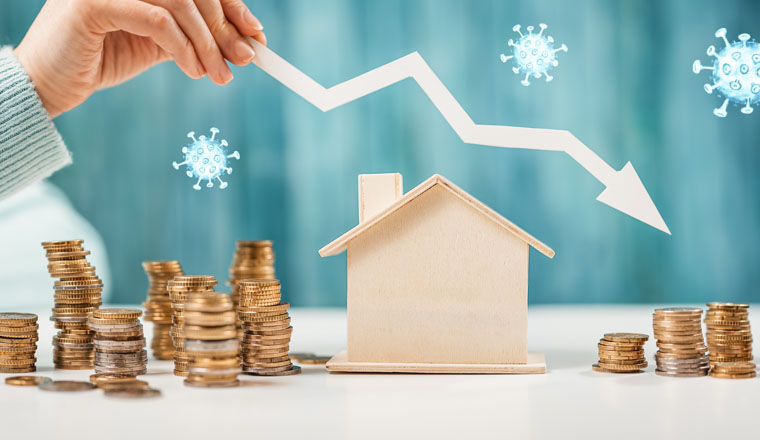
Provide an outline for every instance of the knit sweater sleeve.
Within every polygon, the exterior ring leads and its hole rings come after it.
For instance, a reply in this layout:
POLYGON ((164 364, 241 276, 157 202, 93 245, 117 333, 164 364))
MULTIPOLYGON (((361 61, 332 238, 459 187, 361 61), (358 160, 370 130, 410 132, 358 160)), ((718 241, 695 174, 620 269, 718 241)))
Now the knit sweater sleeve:
POLYGON ((54 172, 71 163, 71 156, 35 90, 29 78, 10 47, 2 47, 0 51, 0 200, 32 183, 48 177, 54 172))

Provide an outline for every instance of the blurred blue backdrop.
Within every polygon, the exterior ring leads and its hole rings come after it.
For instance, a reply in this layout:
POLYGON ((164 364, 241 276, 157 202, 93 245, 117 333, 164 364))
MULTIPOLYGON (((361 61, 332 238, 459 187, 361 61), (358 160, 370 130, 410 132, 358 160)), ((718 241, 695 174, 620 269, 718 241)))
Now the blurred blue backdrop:
MULTIPOLYGON (((603 186, 565 154, 464 145, 411 79, 325 114, 253 66, 232 69, 236 78, 225 88, 187 78, 171 63, 164 64, 119 87, 98 92, 82 106, 55 120, 76 162, 51 178, 103 235, 110 254, 114 300, 135 303, 144 298, 147 283, 139 262, 149 259, 179 259, 188 273, 210 273, 225 281, 236 239, 274 240, 277 272, 293 305, 345 305, 345 255, 321 260, 316 250, 357 223, 356 174, 401 171, 406 191, 435 172, 448 178, 555 249, 553 261, 531 252, 530 302, 697 302, 711 300, 754 301, 760 278, 760 180, 755 169, 760 163, 760 111, 748 117, 732 106, 726 120, 711 115, 721 100, 702 91, 709 74, 693 75, 690 64, 697 58, 707 61, 706 46, 722 44, 713 33, 725 26, 732 41, 742 32, 760 36, 760 1, 594 1, 336 0, 273 0, 247 2, 265 26, 270 47, 327 87, 417 50, 477 123, 568 129, 617 170, 630 159, 674 235, 669 236, 595 201, 603 186), (171 168, 190 130, 205 134, 214 125, 243 158, 234 162, 228 189, 193 191, 191 179, 171 168), (547 32, 570 49, 560 55, 552 84, 537 80, 528 88, 499 59, 515 24, 535 25, 548 23, 547 32)), ((18 45, 43 2, 39 0, 4 1, 0 9, 0 43, 18 45)))

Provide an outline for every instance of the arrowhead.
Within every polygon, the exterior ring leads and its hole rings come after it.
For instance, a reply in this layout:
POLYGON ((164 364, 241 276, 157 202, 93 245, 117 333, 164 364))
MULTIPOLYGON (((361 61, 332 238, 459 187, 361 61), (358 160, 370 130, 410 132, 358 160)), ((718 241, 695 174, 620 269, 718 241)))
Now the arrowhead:
POLYGON ((597 198, 597 200, 607 205, 639 220, 670 235, 671 233, 661 216, 636 172, 629 161, 620 171, 616 173, 615 178, 597 198))

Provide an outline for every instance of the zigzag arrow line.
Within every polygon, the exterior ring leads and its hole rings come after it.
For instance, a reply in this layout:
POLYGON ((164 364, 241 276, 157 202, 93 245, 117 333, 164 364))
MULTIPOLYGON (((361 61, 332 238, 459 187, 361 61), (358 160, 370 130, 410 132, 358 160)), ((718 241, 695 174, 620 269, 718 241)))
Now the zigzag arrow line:
POLYGON ((475 124, 466 112, 419 54, 415 52, 329 88, 324 87, 266 47, 254 40, 249 39, 256 53, 254 63, 265 72, 318 108, 325 112, 394 84, 407 78, 413 78, 422 89, 464 143, 507 148, 561 151, 567 153, 606 187, 597 200, 666 233, 671 234, 630 162, 619 171, 614 169, 568 131, 505 126, 475 124))

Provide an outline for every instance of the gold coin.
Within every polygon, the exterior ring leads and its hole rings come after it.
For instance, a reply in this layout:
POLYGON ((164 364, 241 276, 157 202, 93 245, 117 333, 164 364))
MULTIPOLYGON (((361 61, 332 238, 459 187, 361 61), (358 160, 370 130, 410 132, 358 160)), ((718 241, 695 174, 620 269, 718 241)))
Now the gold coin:
POLYGON ((17 386, 37 386, 41 383, 47 381, 51 381, 50 377, 38 376, 15 376, 11 377, 7 377, 4 382, 8 385, 17 386))

